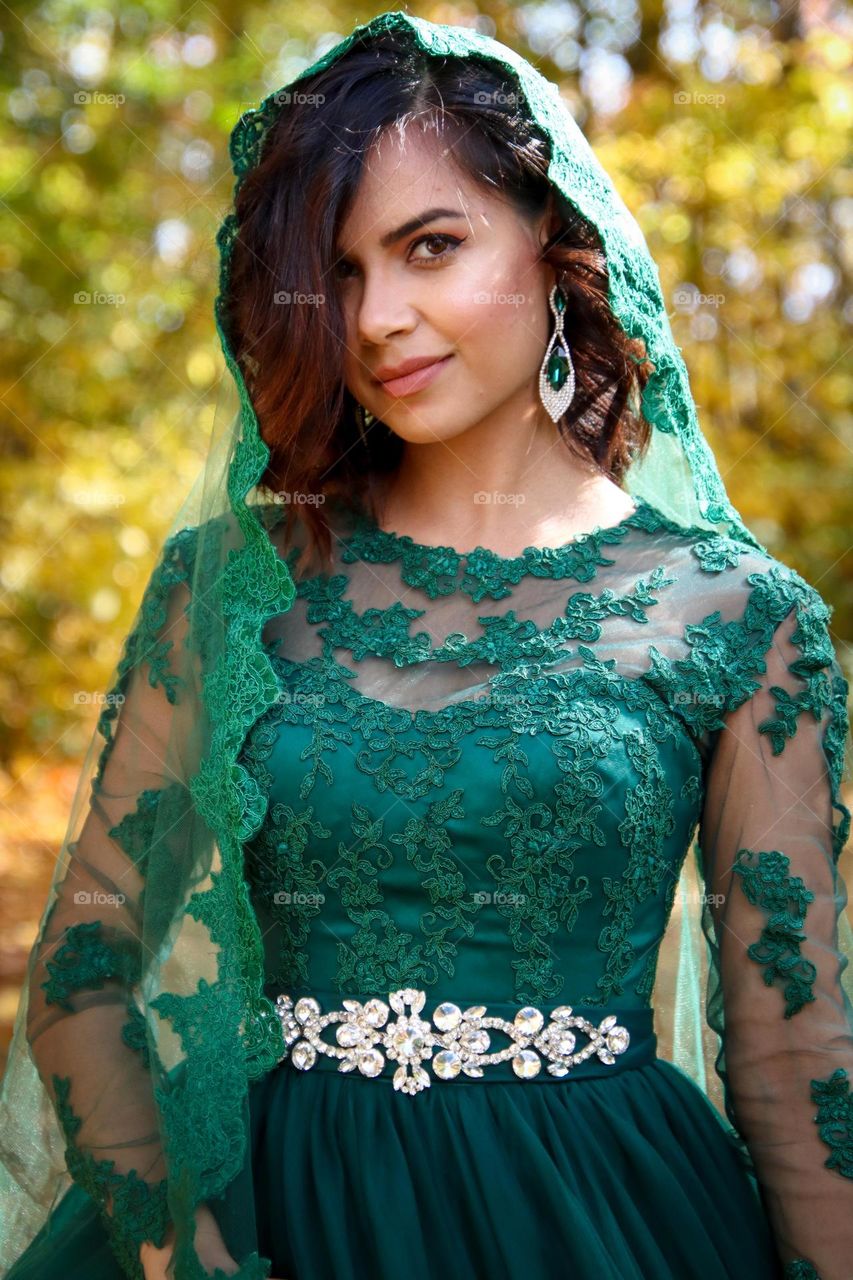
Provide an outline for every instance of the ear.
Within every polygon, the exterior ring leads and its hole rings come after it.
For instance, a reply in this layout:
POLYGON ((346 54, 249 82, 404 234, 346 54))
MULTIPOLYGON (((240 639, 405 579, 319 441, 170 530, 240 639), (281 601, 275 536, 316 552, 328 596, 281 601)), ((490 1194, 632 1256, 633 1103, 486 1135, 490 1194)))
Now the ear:
POLYGON ((548 194, 545 207, 539 219, 537 230, 539 234, 539 242, 542 247, 563 227, 563 221, 558 211, 554 192, 552 189, 548 194))
MULTIPOLYGON (((546 205, 537 222, 536 231, 539 245, 541 250, 551 240, 564 224, 557 210, 553 192, 550 192, 548 197, 546 205)), ((552 287, 558 283, 557 272, 550 264, 546 267, 548 279, 547 286, 549 294, 552 287)))

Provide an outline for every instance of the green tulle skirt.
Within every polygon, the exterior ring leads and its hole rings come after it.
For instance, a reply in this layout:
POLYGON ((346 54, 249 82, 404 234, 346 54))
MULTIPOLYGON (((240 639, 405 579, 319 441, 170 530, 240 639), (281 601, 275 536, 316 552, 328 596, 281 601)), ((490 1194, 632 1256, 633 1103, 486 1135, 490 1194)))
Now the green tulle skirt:
MULTIPOLYGON (((672 1063, 659 1059, 610 1077, 571 1081, 439 1081, 414 1098, 394 1091, 391 1081, 317 1070, 300 1072, 287 1063, 252 1086, 253 1162, 260 1254, 272 1258, 272 1276, 293 1280, 440 1280, 451 1277, 606 1280, 781 1280, 782 1273, 758 1190, 717 1113, 692 1080, 672 1063)), ((39 1235, 8 1274, 7 1280, 121 1280, 93 1204, 74 1186, 61 1203, 48 1234, 39 1235)))

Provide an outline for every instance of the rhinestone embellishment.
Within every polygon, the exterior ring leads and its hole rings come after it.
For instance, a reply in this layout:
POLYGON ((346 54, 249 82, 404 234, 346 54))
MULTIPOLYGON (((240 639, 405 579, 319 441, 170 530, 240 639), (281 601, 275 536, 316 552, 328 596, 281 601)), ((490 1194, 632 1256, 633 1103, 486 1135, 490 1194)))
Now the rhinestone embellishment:
POLYGON ((518 1010, 513 1021, 488 1015, 485 1004, 462 1009, 451 1001, 439 1004, 432 1013, 432 1025, 420 1016, 426 1001, 426 991, 409 988, 389 992, 389 1004, 378 998, 368 1000, 342 999, 343 1008, 323 1013, 314 997, 302 997, 294 1004, 289 994, 278 995, 275 1008, 283 1026, 286 1049, 279 1062, 288 1056, 299 1070, 310 1070, 322 1054, 339 1059, 338 1072, 358 1071, 369 1078, 381 1075, 388 1061, 398 1063, 393 1079, 395 1089, 412 1096, 430 1086, 433 1080, 423 1064, 430 1061, 434 1078, 448 1081, 463 1073, 470 1078, 482 1078, 486 1066, 510 1060, 515 1074, 523 1080, 536 1078, 545 1058, 548 1072, 558 1078, 567 1075, 575 1065, 593 1056, 610 1065, 629 1048, 630 1033, 610 1014, 596 1026, 567 1005, 552 1009, 548 1023, 541 1010, 529 1005, 518 1010), (510 1037, 510 1045, 491 1051, 490 1030, 502 1031, 510 1037), (335 1045, 323 1040, 321 1033, 329 1024, 337 1024, 335 1045), (576 1050, 576 1031, 583 1031, 589 1042, 576 1050), (389 1021, 392 1009, 398 1018, 389 1021))
POLYGON ((574 397, 576 381, 574 367, 569 346, 564 335, 564 314, 566 306, 566 298, 561 289, 555 285, 549 294, 549 306, 555 320, 555 325, 541 364, 539 374, 539 389, 541 401, 552 420, 556 422, 566 412, 574 397))

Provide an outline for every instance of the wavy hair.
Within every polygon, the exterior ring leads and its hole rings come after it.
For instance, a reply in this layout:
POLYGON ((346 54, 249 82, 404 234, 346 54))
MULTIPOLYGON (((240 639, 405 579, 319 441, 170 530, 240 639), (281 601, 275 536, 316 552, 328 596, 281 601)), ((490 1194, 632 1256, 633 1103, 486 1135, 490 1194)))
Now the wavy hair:
POLYGON ((232 257, 226 316, 232 346, 251 395, 270 460, 260 485, 281 500, 290 495, 288 533, 295 519, 308 532, 300 567, 316 554, 328 563, 332 535, 321 511, 327 498, 352 503, 352 494, 375 516, 379 480, 396 471, 404 444, 378 419, 365 432, 343 378, 345 319, 335 277, 337 235, 354 201, 368 151, 386 129, 404 130, 415 121, 440 133, 454 164, 490 193, 507 199, 521 216, 539 217, 552 201, 561 224, 542 249, 542 259, 554 267, 568 300, 563 325, 576 372, 576 395, 557 427, 567 446, 619 484, 629 464, 646 450, 652 431, 640 412, 640 397, 652 368, 642 340, 627 337, 610 308, 608 265, 596 228, 566 202, 548 179, 550 144, 530 116, 519 86, 481 58, 433 57, 417 49, 405 33, 385 32, 358 40, 334 64, 299 84, 301 92, 285 105, 265 137, 261 160, 243 179, 235 201, 238 229, 232 257), (308 298, 308 305, 282 305, 296 293, 308 298))

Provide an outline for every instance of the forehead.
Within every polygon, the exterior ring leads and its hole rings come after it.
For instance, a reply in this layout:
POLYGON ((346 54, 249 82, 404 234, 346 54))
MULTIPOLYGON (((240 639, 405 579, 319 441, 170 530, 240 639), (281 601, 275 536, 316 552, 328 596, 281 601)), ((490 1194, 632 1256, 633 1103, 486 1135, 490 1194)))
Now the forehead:
POLYGON ((439 206, 460 209, 470 217, 482 216, 490 202, 489 194, 461 169, 454 159, 449 137, 423 127, 416 119, 403 132, 392 125, 385 130, 367 152, 358 187, 350 208, 340 227, 339 244, 344 247, 356 241, 378 241, 384 232, 426 209, 439 206))

